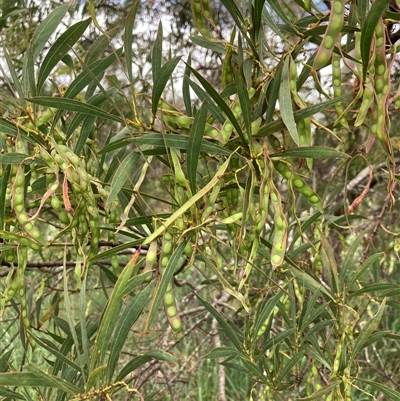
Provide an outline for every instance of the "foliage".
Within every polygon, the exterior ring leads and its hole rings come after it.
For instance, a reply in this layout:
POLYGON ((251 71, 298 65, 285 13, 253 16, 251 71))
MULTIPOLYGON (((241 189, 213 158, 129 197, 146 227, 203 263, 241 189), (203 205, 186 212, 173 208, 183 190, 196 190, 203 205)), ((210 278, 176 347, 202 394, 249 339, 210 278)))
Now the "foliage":
POLYGON ((86 19, 73 21, 73 4, 57 5, 18 48, 15 26, 27 18, 5 3, 1 22, 4 62, 0 126, 1 138, 0 218, 2 343, 0 355, 0 394, 4 400, 252 399, 257 400, 370 400, 382 395, 391 400, 400 400, 399 345, 400 338, 399 251, 399 133, 397 124, 400 91, 393 77, 398 76, 393 22, 400 20, 398 2, 333 0, 331 13, 310 1, 296 1, 288 6, 274 0, 249 3, 223 0, 210 9, 207 0, 192 0, 191 6, 196 33, 190 38, 192 53, 185 59, 173 45, 167 51, 165 25, 160 23, 151 48, 140 53, 134 19, 144 11, 139 1, 130 7, 123 24, 103 27, 100 13, 89 0, 86 19), (196 62, 211 51, 221 62, 210 65, 218 72, 218 84, 202 75, 196 62), (87 30, 98 33, 94 41, 87 41, 87 30), (144 63, 152 78, 142 75, 144 63), (218 8, 224 14, 216 24, 218 8))

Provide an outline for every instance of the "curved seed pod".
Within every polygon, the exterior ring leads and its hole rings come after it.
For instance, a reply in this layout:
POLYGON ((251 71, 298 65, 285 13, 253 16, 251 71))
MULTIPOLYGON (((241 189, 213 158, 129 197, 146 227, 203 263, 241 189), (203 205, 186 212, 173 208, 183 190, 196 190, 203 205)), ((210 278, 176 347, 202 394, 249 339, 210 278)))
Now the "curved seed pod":
POLYGON ((219 180, 215 186, 213 188, 210 194, 206 199, 204 210, 202 214, 201 221, 204 223, 213 211, 221 189, 222 185, 222 180, 219 180))
MULTIPOLYGON (((118 277, 120 273, 120 268, 117 254, 115 253, 110 256, 110 260, 111 266, 115 275, 118 277)), ((108 234, 108 241, 112 243, 115 241, 115 233, 112 231, 111 230, 108 234)))
POLYGON ((19 244, 25 245, 36 251, 40 251, 42 249, 41 245, 30 239, 26 237, 12 233, 5 231, 0 230, 0 238, 11 241, 16 242, 19 244))
MULTIPOLYGON (((334 95, 335 98, 342 96, 342 82, 341 78, 342 76, 342 72, 340 64, 341 58, 339 54, 333 53, 332 56, 332 83, 334 95)), ((348 130, 350 131, 350 128, 344 114, 344 110, 343 103, 340 101, 335 104, 336 111, 338 115, 340 124, 348 130)), ((340 42, 340 34, 338 39, 340 42)))
POLYGON ((201 35, 207 40, 211 42, 216 42, 220 43, 221 41, 215 38, 211 34, 208 30, 205 25, 202 17, 203 15, 203 9, 208 10, 208 0, 191 0, 193 16, 193 19, 195 23, 195 25, 201 35))
MULTIPOLYGON (((173 290, 172 282, 170 282, 167 287, 166 291, 163 298, 164 307, 167 318, 170 325, 177 338, 179 338, 182 336, 181 329, 181 323, 180 318, 177 311, 175 299, 174 295, 173 290)), ((161 275, 163 276, 164 270, 168 263, 173 251, 173 238, 170 232, 166 231, 164 234, 162 242, 161 254, 159 262, 159 266, 161 275)))
POLYGON ((314 206, 320 211, 322 212, 323 210, 321 199, 319 197, 305 182, 299 175, 295 174, 291 168, 283 161, 274 161, 274 167, 283 177, 289 181, 291 185, 295 188, 314 206))
POLYGON ((333 0, 331 9, 330 16, 325 34, 321 44, 315 57, 313 65, 313 70, 317 71, 324 67, 328 64, 334 49, 335 45, 338 41, 343 24, 344 19, 345 7, 345 0, 333 0))
POLYGON ((271 253, 271 263, 273 270, 282 265, 284 261, 285 252, 286 250, 287 238, 288 226, 286 218, 282 206, 280 193, 279 192, 272 181, 270 183, 270 199, 272 208, 274 212, 274 234, 271 253))
POLYGON ((177 310, 176 305, 175 299, 173 291, 172 283, 169 283, 163 299, 164 307, 167 318, 171 328, 177 338, 182 338, 182 324, 177 310))
POLYGON ((176 149, 172 148, 170 150, 171 158, 173 163, 175 182, 180 186, 181 186, 189 198, 192 196, 189 183, 184 174, 182 169, 176 149))
POLYGON ((267 146, 265 141, 263 151, 260 157, 257 158, 257 163, 260 169, 261 179, 259 187, 259 199, 260 199, 258 212, 253 225, 250 230, 246 243, 250 244, 249 254, 247 257, 247 261, 239 284, 238 291, 240 291, 250 274, 259 246, 259 239, 261 234, 265 227, 266 221, 268 217, 269 207, 269 201, 272 178, 272 170, 270 164, 270 160, 267 159, 267 146))
POLYGON ((20 286, 20 275, 13 269, 15 268, 11 268, 5 282, 6 282, 6 285, 4 302, 9 302, 14 296, 18 290, 20 286))
POLYGON ((13 185, 12 192, 12 206, 18 220, 28 234, 35 240, 40 243, 43 243, 43 239, 38 229, 33 225, 25 211, 25 172, 24 165, 22 164, 18 166, 17 171, 13 185))
POLYGON ((375 57, 375 83, 374 88, 377 101, 377 110, 373 112, 374 119, 371 126, 371 132, 377 136, 388 156, 393 160, 393 150, 391 145, 391 141, 388 135, 390 124, 390 119, 388 115, 388 111, 391 79, 390 78, 390 72, 391 68, 388 65, 386 59, 386 42, 385 27, 382 18, 378 23, 375 29, 376 46, 375 57))
POLYGON ((145 264, 145 266, 143 270, 143 273, 149 273, 147 279, 147 275, 145 282, 150 282, 152 277, 152 272, 154 268, 155 264, 157 260, 157 249, 158 245, 157 240, 154 240, 150 245, 146 255, 145 264))
MULTIPOLYGON (((297 67, 295 62, 292 57, 290 60, 290 74, 289 85, 293 98, 293 100, 297 107, 301 109, 303 108, 307 108, 307 105, 300 96, 297 91, 297 67)), ((306 118, 297 122, 297 128, 298 132, 299 142, 301 146, 312 146, 312 141, 311 122, 310 118, 306 118)), ((306 162, 309 169, 311 170, 313 166, 313 158, 306 158, 306 162)))
POLYGON ((233 46, 230 44, 226 44, 226 54, 222 65, 221 80, 222 84, 222 88, 224 88, 229 84, 233 82, 232 66, 231 63, 233 50, 233 46))

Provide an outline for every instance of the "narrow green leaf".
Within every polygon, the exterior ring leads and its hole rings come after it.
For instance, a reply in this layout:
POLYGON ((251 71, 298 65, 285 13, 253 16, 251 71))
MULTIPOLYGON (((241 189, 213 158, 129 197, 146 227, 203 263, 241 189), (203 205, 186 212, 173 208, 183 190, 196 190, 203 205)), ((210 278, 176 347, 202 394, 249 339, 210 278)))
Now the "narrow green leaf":
MULTIPOLYGON (((294 113, 294 117, 296 122, 303 120, 308 117, 310 117, 326 109, 333 107, 337 102, 341 101, 345 101, 353 97, 352 93, 335 98, 325 102, 319 103, 309 107, 297 110, 294 113)), ((282 119, 279 119, 272 121, 261 127, 257 133, 254 137, 264 137, 270 134, 275 133, 285 128, 285 125, 282 119)))
POLYGON ((126 365, 124 367, 118 375, 115 381, 121 381, 130 373, 142 366, 146 363, 152 359, 156 359, 162 361, 170 363, 176 363, 176 359, 170 354, 164 351, 160 350, 153 350, 133 359, 126 365))
POLYGON ((225 318, 209 303, 203 299, 197 294, 196 295, 200 302, 213 316, 217 320, 220 325, 222 330, 227 336, 231 341, 238 351, 242 352, 243 345, 239 338, 238 333, 240 333, 239 329, 235 326, 229 325, 226 318, 225 318))
POLYGON ((312 312, 320 294, 320 288, 317 289, 317 290, 313 292, 312 296, 307 299, 306 303, 303 307, 299 320, 299 332, 303 331, 314 319, 309 320, 312 313, 312 312))
POLYGON ((191 55, 189 55, 187 60, 186 62, 185 71, 182 84, 182 95, 185 107, 186 115, 190 117, 193 117, 192 106, 189 84, 190 72, 190 70, 189 66, 191 66, 191 55))
POLYGON ((149 244, 159 236, 174 222, 185 212, 212 189, 217 183, 221 178, 225 172, 228 166, 230 160, 230 156, 220 167, 212 179, 200 190, 194 195, 183 205, 175 212, 157 229, 148 237, 147 237, 143 243, 143 245, 149 244))
POLYGON ((248 93, 245 82, 241 74, 234 69, 234 77, 237 87, 237 91, 241 108, 243 120, 248 138, 248 143, 251 148, 253 143, 252 137, 251 126, 251 115, 250 102, 248 93))
POLYGON ((190 36, 190 40, 196 45, 206 49, 212 50, 212 51, 220 54, 224 54, 225 52, 225 47, 223 43, 212 42, 206 39, 202 36, 190 36))
POLYGON ((285 380, 285 378, 291 371, 296 364, 299 363, 300 359, 302 358, 304 354, 304 350, 301 350, 301 351, 289 360, 285 365, 281 371, 280 369, 279 375, 278 382, 285 380))
POLYGON ((94 350, 93 350, 90 369, 90 376, 96 368, 102 365, 113 333, 123 304, 123 299, 122 299, 125 288, 135 266, 135 255, 123 270, 119 277, 117 282, 107 303, 105 310, 103 314, 98 332, 94 350))
MULTIPOLYGON (((73 134, 75 130, 84 119, 87 118, 87 115, 82 113, 77 113, 72 119, 66 130, 66 134, 67 140, 73 134)), ((107 96, 102 93, 100 93, 92 97, 87 100, 87 104, 93 105, 94 106, 98 106, 105 102, 107 100, 107 96)), ((117 92, 117 88, 109 88, 111 89, 107 90, 107 95, 110 97, 114 96, 117 92)))
MULTIPOLYGON (((287 25, 295 31, 293 32, 298 32, 293 24, 291 19, 287 12, 282 8, 281 3, 277 0, 268 0, 268 5, 272 7, 272 8, 282 21, 284 21, 286 25, 287 25)), ((280 36, 284 36, 281 32, 280 36)))
POLYGON ((133 76, 133 62, 132 64, 133 56, 132 46, 133 40, 133 29, 137 12, 140 4, 140 0, 136 0, 135 2, 129 11, 126 20, 124 34, 124 42, 125 58, 128 75, 129 82, 130 82, 132 86, 134 81, 133 76))
POLYGON ((0 132, 5 134, 13 136, 17 136, 19 132, 19 128, 16 127, 15 124, 10 121, 0 118, 0 132))
POLYGON ((223 99, 208 81, 203 77, 194 69, 191 66, 190 68, 192 72, 199 81, 207 93, 215 102, 225 114, 232 124, 240 137, 243 144, 246 144, 247 142, 243 134, 243 132, 239 124, 232 111, 223 99))
POLYGON ((0 373, 8 371, 10 367, 9 365, 9 361, 10 357, 12 354, 13 350, 9 350, 9 351, 4 352, 2 356, 0 358, 0 373))
POLYGON ((300 147, 300 144, 296 125, 294 116, 293 105, 289 83, 290 76, 289 67, 290 57, 286 57, 283 67, 282 73, 281 84, 279 92, 279 105, 281 113, 282 119, 290 135, 295 143, 300 147))
MULTIPOLYGON (((217 119, 219 123, 224 124, 225 120, 225 118, 223 114, 212 98, 195 82, 188 78, 186 78, 186 79, 198 98, 199 98, 201 102, 207 101, 208 107, 213 116, 217 119)), ((188 64, 186 68, 191 68, 188 64)), ((236 89, 236 84, 235 86, 235 91, 236 89)))
POLYGON ((302 343, 307 341, 309 337, 315 334, 316 333, 322 332, 323 329, 327 326, 331 326, 336 323, 336 320, 332 319, 327 319, 329 320, 323 320, 312 326, 312 328, 307 331, 301 340, 302 343))
POLYGON ((160 20, 158 27, 156 38, 153 45, 152 54, 152 73, 153 83, 155 86, 155 83, 160 72, 162 64, 162 54, 163 34, 163 30, 162 23, 160 20))
POLYGON ((186 245, 186 241, 182 241, 179 245, 174 251, 168 262, 157 286, 154 291, 155 293, 153 298, 151 302, 150 310, 148 315, 146 323, 146 327, 149 327, 152 323, 157 314, 161 305, 166 291, 171 282, 175 271, 180 267, 182 263, 181 258, 184 249, 186 245))
POLYGON ((29 155, 20 153, 3 153, 5 154, 0 154, 0 163, 7 164, 18 164, 22 163, 25 159, 29 157, 29 155))
POLYGON ((325 366, 330 372, 332 369, 332 367, 328 360, 326 359, 325 354, 325 349, 323 350, 324 354, 323 354, 321 349, 317 341, 314 336, 309 337, 309 338, 308 342, 303 343, 302 347, 300 348, 305 349, 305 354, 310 356, 317 361, 323 366, 325 366))
POLYGON ((176 57, 162 66, 155 80, 153 88, 152 97, 152 113, 154 117, 157 111, 159 101, 161 97, 165 87, 172 74, 172 73, 182 57, 176 57))
POLYGON ((122 161, 119 166, 114 175, 111 184, 111 186, 107 200, 107 204, 109 205, 116 199, 124 184, 129 180, 131 180, 133 171, 137 163, 140 159, 140 154, 136 153, 129 153, 122 161))
POLYGON ((90 261, 95 261, 101 259, 107 258, 115 254, 115 253, 123 251, 127 249, 138 247, 142 243, 142 239, 138 240, 132 241, 129 241, 115 247, 104 252, 100 252, 96 255, 91 258, 90 257, 90 261))
POLYGON ((316 146, 312 146, 310 147, 305 147, 289 149, 278 153, 274 153, 268 156, 272 157, 270 158, 284 157, 315 158, 321 158, 325 159, 330 158, 343 158, 341 159, 349 158, 350 156, 333 148, 324 147, 316 146))
POLYGON ((332 247, 328 240, 325 237, 321 236, 321 248, 320 253, 321 261, 325 271, 327 271, 328 283, 331 288, 333 292, 338 294, 342 292, 339 288, 338 271, 336 262, 332 247))
POLYGON ((3 51, 4 55, 10 75, 11 75, 11 81, 13 85, 14 86, 19 98, 14 100, 21 102, 21 104, 25 109, 26 107, 26 103, 24 98, 25 96, 16 71, 14 67, 14 64, 11 58, 5 45, 5 43, 3 43, 3 51))
POLYGON ((289 265, 287 267, 296 278, 299 284, 312 291, 317 291, 319 288, 323 294, 324 294, 333 301, 335 301, 335 297, 324 287, 315 279, 311 276, 305 272, 301 271, 293 266, 289 265))
POLYGON ((375 2, 374 1, 361 30, 361 37, 360 44, 361 56, 363 67, 363 79, 365 80, 367 72, 369 61, 372 40, 374 35, 374 32, 378 22, 382 17, 391 0, 380 0, 375 2))
POLYGON ((292 334, 297 330, 293 328, 289 328, 282 332, 269 339, 263 346, 261 352, 264 353, 268 350, 270 349, 292 335, 292 334))
POLYGON ((267 302, 263 305, 261 310, 256 319, 256 324, 254 330, 254 334, 253 338, 256 339, 261 328, 265 323, 267 319, 269 319, 274 308, 281 298, 284 293, 284 291, 280 291, 270 299, 267 298, 267 302))
POLYGON ((386 11, 385 13, 388 19, 394 20, 395 21, 400 22, 400 12, 394 12, 386 11))
POLYGON ((352 377, 349 379, 361 382, 371 386, 386 395, 390 398, 390 400, 396 401, 400 401, 400 392, 397 391, 391 388, 379 383, 370 380, 364 379, 357 377, 352 377))
MULTIPOLYGON (((81 93, 83 89, 93 81, 89 72, 84 70, 72 81, 68 88, 63 97, 72 99, 76 96, 81 93)), ((115 51, 105 58, 101 60, 94 61, 88 68, 92 74, 98 78, 102 75, 109 66, 116 61, 117 57, 122 54, 122 48, 115 51)))
POLYGON ((37 93, 40 93, 42 87, 48 76, 52 70, 57 64, 71 48, 82 35, 89 25, 92 19, 88 18, 89 19, 84 20, 73 25, 64 32, 56 41, 50 49, 42 63, 40 70, 38 74, 37 87, 37 93))
POLYGON ((35 71, 33 55, 33 48, 29 45, 24 56, 22 72, 23 84, 23 91, 25 97, 34 96, 37 94, 36 90, 35 71))
POLYGON ((267 384, 267 381, 266 377, 263 373, 258 367, 255 363, 246 358, 241 358, 242 363, 244 367, 248 370, 248 372, 256 378, 257 378, 259 382, 267 384))
MULTIPOLYGON (((56 376, 51 375, 46 372, 42 371, 39 367, 31 363, 25 366, 28 374, 31 374, 42 384, 38 386, 57 388, 71 395, 75 395, 81 393, 82 389, 74 385, 63 379, 56 376)), ((6 385, 6 380, 3 382, 0 376, 0 382, 4 385, 6 385)), ((24 386, 21 383, 17 386, 24 386)), ((39 385, 33 384, 34 387, 39 385)))
POLYGON ((112 384, 112 378, 115 372, 121 352, 131 328, 141 314, 144 307, 150 298, 155 282, 153 281, 134 297, 132 298, 119 319, 112 342, 108 362, 106 368, 106 375, 105 384, 112 384))
POLYGON ((310 396, 296 399, 299 401, 304 401, 319 400, 326 399, 326 395, 332 392, 338 385, 342 383, 342 382, 338 380, 330 383, 326 386, 320 389, 314 393, 310 396))
POLYGON ((0 386, 0 396, 5 397, 6 400, 27 400, 26 398, 18 393, 17 393, 2 386, 0 386))
POLYGON ((41 97, 28 98, 27 100, 34 103, 63 110, 73 111, 81 113, 95 116, 106 119, 123 123, 123 120, 117 116, 104 111, 101 109, 90 104, 81 102, 77 100, 65 98, 59 98, 43 96, 41 97))
POLYGON ((311 308, 309 316, 306 312, 305 317, 301 328, 300 331, 304 331, 311 323, 315 324, 317 320, 317 319, 325 310, 329 305, 329 302, 328 302, 321 305, 317 308, 313 310, 311 308))
POLYGON ((199 110, 196 114, 190 133, 187 146, 187 174, 192 194, 196 193, 197 169, 201 150, 201 146, 205 129, 207 117, 207 104, 208 103, 204 102, 199 110))
POLYGON ((262 26, 261 25, 262 16, 265 2, 265 0, 255 0, 254 3, 254 7, 251 9, 253 10, 252 15, 252 21, 253 25, 252 34, 252 39, 255 44, 259 41, 260 35, 262 35, 261 30, 262 26))
MULTIPOLYGON (((120 27, 118 26, 113 29, 107 32, 107 35, 103 34, 97 37, 92 44, 87 52, 84 56, 84 60, 86 65, 90 65, 96 61, 102 58, 102 56, 109 47, 110 42, 110 38, 113 38, 116 34, 120 32, 120 27)), ((124 42, 125 46, 126 44, 125 40, 124 42)))
POLYGON ((366 271, 369 270, 370 266, 383 256, 383 252, 381 252, 373 255, 368 258, 364 263, 355 273, 351 275, 350 279, 347 285, 347 288, 350 289, 357 280, 361 278, 366 271))
MULTIPOLYGON (((301 228, 295 232, 292 242, 289 248, 289 250, 293 248, 295 245, 297 241, 303 233, 305 233, 308 228, 322 216, 322 212, 318 211, 308 218, 306 216, 307 220, 301 225, 301 228)), ((292 259, 294 259, 294 256, 292 256, 294 253, 297 257, 296 253, 297 249, 296 249, 291 256, 292 259)))
POLYGON ((370 0, 358 0, 357 3, 357 13, 359 17, 361 25, 362 26, 364 26, 365 20, 367 16, 370 5, 370 0))
POLYGON ((215 348, 210 352, 204 356, 204 358, 209 359, 226 358, 230 358, 241 357, 245 356, 243 353, 232 347, 217 347, 219 348, 215 348))
POLYGON ((385 308, 386 302, 386 298, 384 298, 377 312, 373 318, 368 321, 355 340, 353 350, 348 361, 347 366, 351 366, 352 363, 359 352, 362 349, 372 333, 374 331, 377 329, 383 314, 385 308))
POLYGON ((67 3, 62 5, 55 8, 43 21, 38 27, 35 31, 30 45, 33 50, 33 59, 36 60, 42 50, 44 46, 56 29, 59 26, 68 10, 70 4, 67 3))
POLYGON ((86 116, 83 121, 79 134, 74 151, 75 155, 81 156, 81 154, 86 144, 89 137, 95 127, 96 117, 92 116, 86 116))
POLYGON ((378 283, 376 284, 367 285, 360 289, 347 295, 350 299, 350 297, 355 297, 366 293, 381 292, 389 290, 394 292, 395 295, 396 293, 400 294, 400 285, 396 284, 386 283, 378 283))
MULTIPOLYGON (((339 281, 341 289, 343 289, 346 284, 346 275, 349 270, 353 264, 353 260, 360 246, 360 244, 364 237, 367 232, 368 231, 365 231, 359 234, 358 234, 356 238, 351 244, 347 251, 340 270, 339 277, 339 281)), ((353 274, 350 275, 353 276, 353 274)))
POLYGON ((65 356, 58 350, 58 345, 57 347, 49 341, 48 340, 44 340, 32 334, 32 336, 40 346, 48 351, 56 357, 59 362, 62 362, 77 372, 81 372, 81 368, 77 365, 70 359, 65 356))

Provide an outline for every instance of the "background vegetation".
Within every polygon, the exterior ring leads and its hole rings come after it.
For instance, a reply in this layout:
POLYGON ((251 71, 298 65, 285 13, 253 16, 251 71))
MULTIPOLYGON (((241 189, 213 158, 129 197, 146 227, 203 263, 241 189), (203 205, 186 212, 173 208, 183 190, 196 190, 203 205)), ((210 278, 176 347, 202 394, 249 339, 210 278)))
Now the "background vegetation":
POLYGON ((198 0, 175 2, 48 2, 6 0, 1 3, 0 146, 0 250, 0 395, 3 400, 327 400, 400 400, 400 303, 399 112, 400 100, 398 54, 400 8, 397 0, 267 1, 198 0))

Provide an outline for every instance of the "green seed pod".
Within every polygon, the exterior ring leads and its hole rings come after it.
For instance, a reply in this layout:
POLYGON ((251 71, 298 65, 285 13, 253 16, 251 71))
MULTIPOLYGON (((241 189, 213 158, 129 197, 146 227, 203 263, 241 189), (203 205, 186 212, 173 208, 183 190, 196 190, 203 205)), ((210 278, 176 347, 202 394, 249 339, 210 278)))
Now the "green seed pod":
POLYGON ((229 84, 233 82, 232 67, 231 63, 233 50, 232 45, 228 44, 226 46, 226 53, 222 66, 222 74, 221 76, 222 88, 224 88, 229 84))
POLYGON ((170 307, 171 305, 175 305, 175 301, 174 296, 170 293, 166 293, 164 297, 164 303, 166 307, 170 307))
POLYGON ((338 41, 342 27, 344 19, 344 6, 345 0, 333 0, 331 9, 330 16, 324 37, 315 57, 313 65, 313 70, 317 71, 326 66, 330 59, 333 52, 334 46, 338 41))
POLYGON ((65 211, 61 211, 60 213, 59 211, 58 217, 61 223, 66 224, 66 225, 70 224, 70 220, 69 216, 65 211))
POLYGON ((6 287, 7 285, 7 281, 11 281, 6 289, 6 293, 4 301, 7 303, 11 300, 19 289, 20 285, 20 278, 18 274, 12 268, 9 275, 6 280, 6 287))
POLYGON ((55 211, 60 212, 62 211, 62 203, 60 199, 55 195, 53 195, 51 201, 51 205, 55 211))

